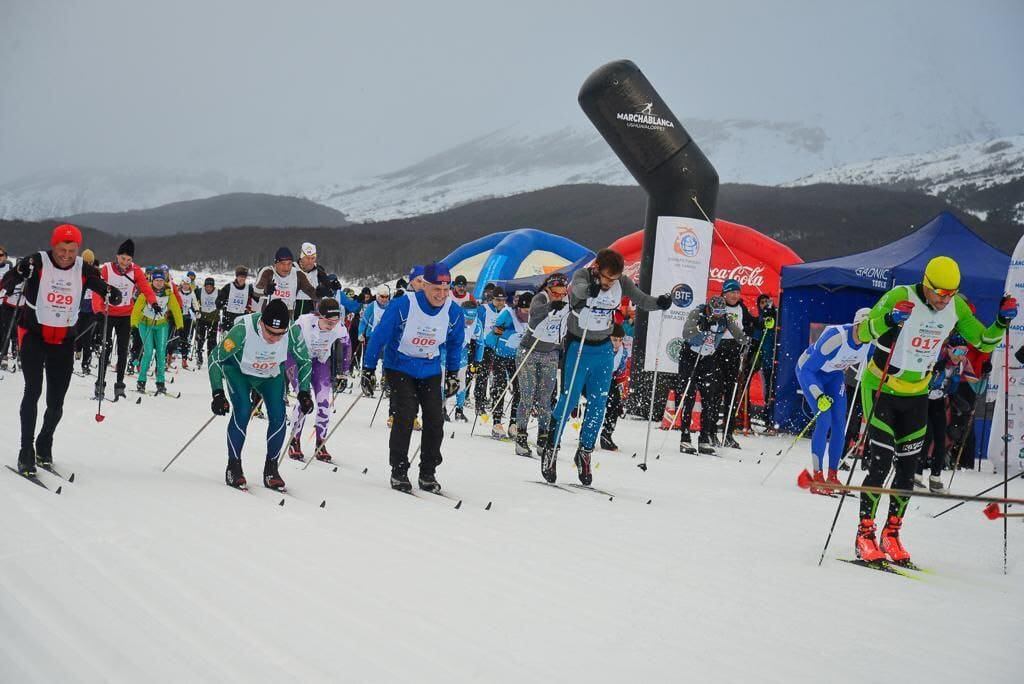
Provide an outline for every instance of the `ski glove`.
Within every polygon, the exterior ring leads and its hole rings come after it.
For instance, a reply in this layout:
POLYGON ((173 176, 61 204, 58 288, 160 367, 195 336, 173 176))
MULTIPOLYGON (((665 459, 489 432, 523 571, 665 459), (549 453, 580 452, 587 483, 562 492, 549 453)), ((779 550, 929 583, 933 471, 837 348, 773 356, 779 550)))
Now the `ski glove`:
POLYGON ((24 257, 16 264, 15 270, 22 280, 28 279, 31 275, 33 269, 33 265, 29 257, 24 257))
POLYGON ((770 330, 774 329, 775 325, 775 319, 771 317, 766 317, 764 321, 764 329, 770 330))
POLYGON ((566 306, 566 300, 556 300, 550 302, 549 305, 550 310, 555 311, 559 311, 566 306))
POLYGON ((112 286, 108 286, 107 293, 107 301, 110 305, 114 306, 118 306, 122 301, 122 295, 121 291, 117 288, 112 286))
POLYGON ((1004 327, 1008 327, 1010 323, 1018 314, 1018 307, 1016 298, 1011 295, 1004 295, 1001 300, 998 315, 998 320, 1004 327))
POLYGON ((446 398, 454 396, 457 394, 460 388, 460 384, 457 371, 447 371, 445 375, 445 396, 446 398))
POLYGON ((823 394, 818 397, 816 402, 819 412, 825 412, 829 410, 833 404, 833 400, 828 396, 823 394))
POLYGON ((363 393, 367 396, 371 396, 374 394, 376 382, 375 374, 373 369, 364 369, 361 381, 361 386, 363 393))
POLYGON ((672 305, 672 297, 668 294, 663 294, 657 297, 657 305, 658 309, 663 310, 669 309, 672 305))
POLYGON ((223 390, 215 390, 213 393, 213 399, 211 405, 211 409, 214 414, 220 416, 227 415, 230 410, 230 405, 223 390))
POLYGON ((588 296, 592 298, 597 297, 600 291, 600 280, 593 270, 588 271, 589 278, 588 291, 588 296))
POLYGON ((151 306, 151 308, 155 315, 159 316, 163 313, 163 309, 158 302, 154 302, 151 306))
MULTIPOLYGON (((992 365, 990 361, 987 360, 982 363, 981 368, 983 375, 988 375, 993 369, 992 365)), ((1022 346, 1015 355, 1018 361, 1024 366, 1024 353, 1024 346, 1022 346)))
POLYGON ((302 413, 306 415, 312 413, 315 408, 315 404, 309 391, 305 390, 298 391, 297 399, 302 413))
POLYGON ((914 307, 914 303, 908 300, 904 300, 896 304, 891 312, 886 314, 884 319, 887 326, 891 328, 899 326, 909 318, 914 307))
POLYGON ((341 283, 338 278, 335 274, 330 274, 327 279, 328 284, 333 291, 336 292, 342 289, 341 283))

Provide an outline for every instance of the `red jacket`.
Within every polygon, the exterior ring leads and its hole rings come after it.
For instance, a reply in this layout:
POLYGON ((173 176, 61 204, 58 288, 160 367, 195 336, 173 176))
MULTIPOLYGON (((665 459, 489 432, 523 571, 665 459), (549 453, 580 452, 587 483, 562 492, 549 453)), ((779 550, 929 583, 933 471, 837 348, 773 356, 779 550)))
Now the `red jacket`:
MULTIPOLYGON (((133 306, 139 293, 145 296, 146 300, 151 304, 156 303, 156 296, 151 287, 142 268, 133 263, 126 272, 122 273, 115 263, 109 261, 100 267, 101 278, 108 284, 121 290, 122 298, 122 304, 110 307, 109 316, 116 317, 126 317, 131 315, 133 306)), ((104 313, 104 299, 97 294, 93 294, 93 309, 95 313, 100 314, 104 313)))

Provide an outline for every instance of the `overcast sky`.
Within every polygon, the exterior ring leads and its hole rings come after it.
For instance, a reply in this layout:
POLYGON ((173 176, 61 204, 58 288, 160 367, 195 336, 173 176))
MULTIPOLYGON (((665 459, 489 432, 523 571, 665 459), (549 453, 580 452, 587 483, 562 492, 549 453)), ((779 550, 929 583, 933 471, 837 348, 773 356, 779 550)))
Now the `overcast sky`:
POLYGON ((687 117, 773 119, 819 125, 835 137, 863 129, 869 121, 895 118, 910 128, 959 121, 964 125, 990 123, 1000 134, 1024 133, 1024 3, 1020 0, 841 2, 616 1, 612 2, 466 2, 216 1, 0 0, 0 182, 52 167, 143 166, 207 169, 258 175, 274 169, 324 169, 352 176, 388 171, 490 130, 519 122, 550 130, 564 124, 588 125, 575 100, 579 86, 593 69, 612 59, 630 58, 640 66, 685 125, 687 117))

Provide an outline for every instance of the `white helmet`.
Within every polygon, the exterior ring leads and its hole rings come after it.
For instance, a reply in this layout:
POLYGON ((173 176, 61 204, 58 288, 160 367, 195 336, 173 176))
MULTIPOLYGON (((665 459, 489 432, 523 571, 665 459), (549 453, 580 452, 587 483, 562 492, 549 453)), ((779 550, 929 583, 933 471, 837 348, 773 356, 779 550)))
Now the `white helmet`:
POLYGON ((870 314, 871 310, 870 308, 861 308, 856 311, 852 322, 856 325, 862 322, 868 318, 870 314))
POLYGON ((376 290, 376 296, 381 297, 390 297, 391 292, 389 287, 385 284, 380 284, 376 290))

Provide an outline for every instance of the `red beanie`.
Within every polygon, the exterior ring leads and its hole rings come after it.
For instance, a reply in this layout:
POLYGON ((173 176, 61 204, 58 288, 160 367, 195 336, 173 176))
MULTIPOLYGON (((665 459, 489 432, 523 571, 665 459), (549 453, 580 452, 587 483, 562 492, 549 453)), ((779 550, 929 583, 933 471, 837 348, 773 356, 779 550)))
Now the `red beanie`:
POLYGON ((73 242, 80 246, 82 242, 82 238, 81 231, 75 226, 71 224, 62 224, 55 227, 51 237, 51 248, 62 242, 73 242))

